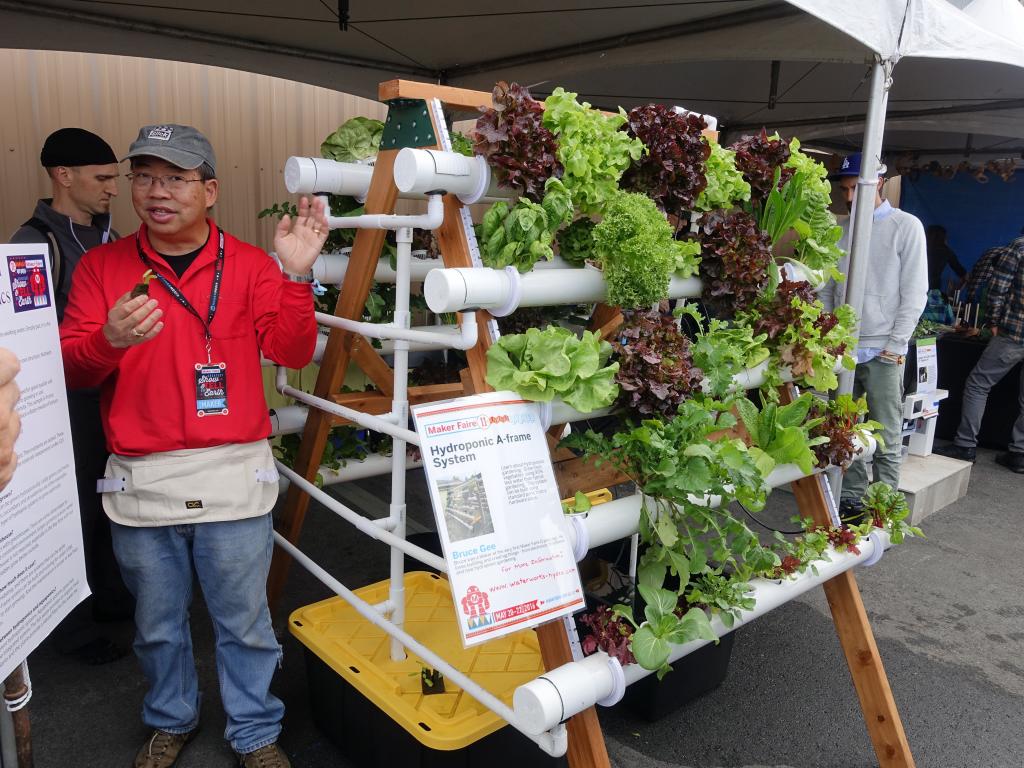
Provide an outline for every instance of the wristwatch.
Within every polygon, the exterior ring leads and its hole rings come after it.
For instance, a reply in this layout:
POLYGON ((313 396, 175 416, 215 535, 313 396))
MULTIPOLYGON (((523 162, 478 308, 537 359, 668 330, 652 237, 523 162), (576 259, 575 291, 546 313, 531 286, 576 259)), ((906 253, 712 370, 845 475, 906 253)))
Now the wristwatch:
POLYGON ((286 271, 282 273, 288 281, 303 284, 312 284, 314 281, 313 273, 311 271, 303 275, 296 275, 286 271))

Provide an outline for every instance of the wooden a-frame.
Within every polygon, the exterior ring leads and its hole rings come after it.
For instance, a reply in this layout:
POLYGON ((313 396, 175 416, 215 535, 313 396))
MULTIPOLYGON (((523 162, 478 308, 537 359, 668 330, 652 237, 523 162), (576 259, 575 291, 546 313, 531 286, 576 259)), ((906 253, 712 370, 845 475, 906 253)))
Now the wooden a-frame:
MULTIPOLYGON (((853 574, 849 570, 823 584, 880 768, 911 768, 915 765, 853 574)), ((367 413, 388 412, 393 388, 392 371, 366 339, 350 331, 333 328, 330 333, 313 394, 367 413), (376 392, 340 394, 348 364, 356 363, 376 386, 376 392)), ((385 235, 384 230, 360 229, 357 233, 335 312, 338 317, 359 320, 371 287, 385 235)), ((485 380, 489 313, 477 313, 480 342, 467 352, 468 365, 459 383, 408 388, 410 404, 441 400, 490 390, 485 380)), ((379 85, 380 101, 437 99, 454 111, 474 111, 491 103, 491 93, 395 79, 379 85)), ((568 720, 568 757, 571 768, 611 768, 595 708, 590 708, 568 720)), ((563 498, 620 482, 626 479, 607 462, 597 469, 566 451, 552 448, 555 474, 563 498)), ((293 471, 313 482, 330 428, 345 421, 315 408, 310 408, 293 471)), ((444 221, 436 233, 445 267, 473 267, 468 240, 460 220, 461 202, 453 195, 444 196, 444 221)), ((366 213, 394 213, 398 193, 391 174, 398 149, 384 149, 378 154, 365 204, 366 213)), ((536 628, 545 669, 552 669, 572 660, 571 647, 563 622, 555 621, 536 628)), ((811 517, 817 524, 831 524, 824 489, 815 476, 792 483, 801 515, 811 517)), ((310 497, 292 483, 276 529, 292 543, 298 542, 310 497)), ((268 594, 273 605, 282 592, 292 558, 277 547, 268 580, 268 594)), ((608 337, 622 320, 615 308, 600 306, 591 320, 592 329, 608 337)), ((549 440, 554 447, 561 426, 552 428, 549 440)), ((446 128, 437 125, 431 109, 434 137, 446 128)), ((440 148, 434 142, 421 148, 440 148)))

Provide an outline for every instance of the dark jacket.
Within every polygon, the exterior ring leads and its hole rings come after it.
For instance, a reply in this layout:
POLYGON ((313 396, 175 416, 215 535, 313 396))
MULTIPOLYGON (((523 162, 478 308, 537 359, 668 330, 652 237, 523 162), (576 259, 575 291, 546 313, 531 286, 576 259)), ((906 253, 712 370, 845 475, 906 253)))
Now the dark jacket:
MULTIPOLYGON (((58 319, 62 320, 71 286, 71 277, 85 250, 75 233, 72 219, 56 211, 51 207, 52 199, 43 199, 39 200, 32 215, 46 224, 52 233, 60 250, 59 283, 54 286, 58 319)), ((10 240, 12 244, 49 242, 48 237, 35 228, 23 225, 12 236, 10 240)), ((93 226, 98 232, 101 242, 116 240, 119 236, 111 228, 111 218, 109 214, 101 214, 93 218, 93 226)), ((50 244, 51 271, 54 266, 54 255, 50 244)))

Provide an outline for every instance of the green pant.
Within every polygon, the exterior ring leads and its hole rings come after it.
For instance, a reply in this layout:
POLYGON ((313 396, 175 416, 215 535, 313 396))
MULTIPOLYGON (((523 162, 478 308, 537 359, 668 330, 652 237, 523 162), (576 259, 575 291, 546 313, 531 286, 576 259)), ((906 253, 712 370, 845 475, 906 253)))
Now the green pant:
MULTIPOLYGON (((886 448, 878 447, 872 460, 874 481, 883 481, 898 490, 899 484, 902 444, 901 434, 903 405, 903 365, 885 361, 878 357, 856 366, 853 393, 855 398, 866 396, 868 407, 868 418, 878 421, 883 427, 881 434, 886 448)), ((841 500, 858 500, 865 494, 868 483, 866 467, 864 461, 855 461, 846 472, 843 482, 841 500)))

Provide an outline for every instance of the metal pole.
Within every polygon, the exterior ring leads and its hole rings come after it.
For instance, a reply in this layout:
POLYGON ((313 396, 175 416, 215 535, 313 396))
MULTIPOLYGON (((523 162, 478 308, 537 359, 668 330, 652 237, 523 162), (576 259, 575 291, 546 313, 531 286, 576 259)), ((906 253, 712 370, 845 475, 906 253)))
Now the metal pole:
MULTIPOLYGON (((862 310, 869 265, 870 241, 873 223, 873 216, 888 95, 891 84, 891 72, 895 62, 876 57, 872 73, 871 90, 863 142, 861 168, 854 200, 849 263, 847 273, 846 303, 851 305, 859 318, 862 310)), ((840 375, 839 394, 853 393, 854 371, 845 371, 840 375)))
MULTIPOLYGON (((29 713, 27 706, 23 706, 11 713, 17 758, 17 768, 33 768, 33 762, 29 713)), ((28 690, 23 670, 26 668, 20 664, 4 681, 4 702, 16 702, 24 698, 28 690)))

